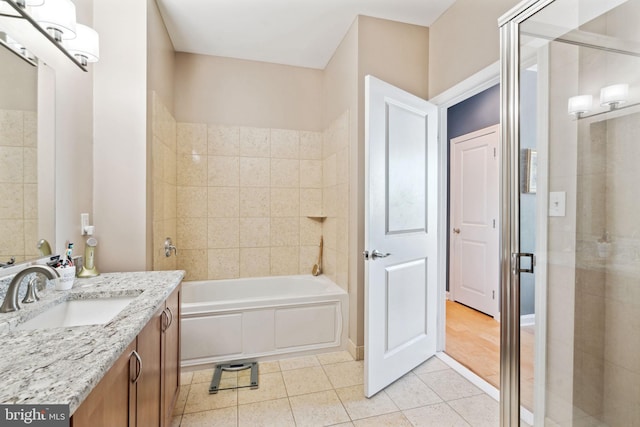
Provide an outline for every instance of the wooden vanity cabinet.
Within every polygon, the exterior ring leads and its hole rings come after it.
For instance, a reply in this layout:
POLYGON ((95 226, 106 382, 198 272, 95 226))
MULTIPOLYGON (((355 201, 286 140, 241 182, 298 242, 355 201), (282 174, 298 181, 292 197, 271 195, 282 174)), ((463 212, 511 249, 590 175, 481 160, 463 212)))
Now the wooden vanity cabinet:
POLYGON ((163 396, 161 408, 163 417, 161 426, 170 426, 174 407, 180 390, 180 338, 181 334, 180 328, 181 284, 167 299, 164 307, 168 317, 166 325, 163 330, 162 339, 162 363, 163 371, 162 394, 163 396))
POLYGON ((75 412, 71 419, 71 427, 111 427, 115 426, 132 427, 164 427, 170 425, 174 406, 178 396, 180 385, 180 285, 162 305, 99 383, 75 412))

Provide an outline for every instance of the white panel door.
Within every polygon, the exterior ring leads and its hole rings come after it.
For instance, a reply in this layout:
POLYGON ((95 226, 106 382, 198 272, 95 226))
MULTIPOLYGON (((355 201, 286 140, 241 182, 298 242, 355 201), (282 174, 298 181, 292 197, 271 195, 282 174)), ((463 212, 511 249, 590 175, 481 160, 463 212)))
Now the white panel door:
POLYGON ((499 283, 498 206, 499 191, 497 146, 499 139, 499 128, 497 125, 456 138, 451 141, 451 168, 450 209, 451 215, 450 246, 451 250, 450 289, 454 300, 495 317, 499 310, 498 287, 499 283))
POLYGON ((437 108, 428 102, 368 75, 365 79, 365 199, 365 353, 365 396, 370 397, 433 355, 436 349, 437 247, 437 108))

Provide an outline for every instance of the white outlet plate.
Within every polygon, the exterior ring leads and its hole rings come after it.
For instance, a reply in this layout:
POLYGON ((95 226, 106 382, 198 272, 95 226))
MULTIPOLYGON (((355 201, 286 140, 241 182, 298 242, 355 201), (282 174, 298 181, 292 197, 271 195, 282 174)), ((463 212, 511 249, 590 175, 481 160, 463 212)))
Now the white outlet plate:
POLYGON ((87 228, 89 225, 89 214, 87 213, 81 213, 81 235, 87 235, 87 228))
POLYGON ((562 217, 566 216, 566 192, 549 192, 549 216, 562 217))

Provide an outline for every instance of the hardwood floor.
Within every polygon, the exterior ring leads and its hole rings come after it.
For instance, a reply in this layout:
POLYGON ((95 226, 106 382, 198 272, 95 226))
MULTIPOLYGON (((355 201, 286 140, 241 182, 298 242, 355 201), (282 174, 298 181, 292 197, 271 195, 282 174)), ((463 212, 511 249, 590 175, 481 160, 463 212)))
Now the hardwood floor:
MULTIPOLYGON (((446 301, 446 339, 445 352, 450 356, 498 389, 500 385, 500 323, 489 316, 456 302, 446 301)), ((533 377, 534 335, 533 325, 521 328, 521 403, 531 410, 533 401, 533 377)))

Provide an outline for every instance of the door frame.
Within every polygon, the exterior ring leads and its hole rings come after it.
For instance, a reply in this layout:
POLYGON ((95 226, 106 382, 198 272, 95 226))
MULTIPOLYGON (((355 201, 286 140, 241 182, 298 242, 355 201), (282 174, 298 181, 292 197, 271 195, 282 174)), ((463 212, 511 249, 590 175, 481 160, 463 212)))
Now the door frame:
MULTIPOLYGON (((447 200, 449 196, 447 188, 448 183, 449 161, 447 150, 448 135, 447 130, 447 110, 451 107, 495 85, 500 83, 500 61, 497 61, 475 74, 429 100, 438 107, 439 114, 438 139, 438 163, 439 167, 438 212, 439 221, 438 226, 438 253, 447 253, 448 230, 447 225, 448 216, 447 211, 447 200)), ((447 257, 441 257, 438 261, 438 296, 437 327, 438 333, 436 351, 444 351, 446 342, 446 293, 447 257)), ((500 312, 495 319, 500 321, 500 312)))

